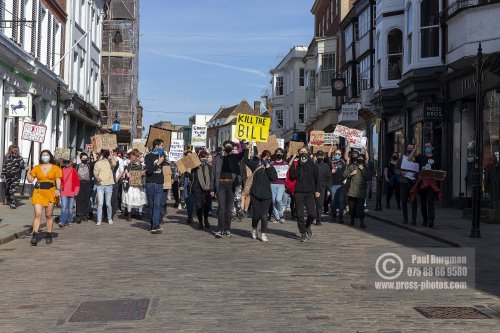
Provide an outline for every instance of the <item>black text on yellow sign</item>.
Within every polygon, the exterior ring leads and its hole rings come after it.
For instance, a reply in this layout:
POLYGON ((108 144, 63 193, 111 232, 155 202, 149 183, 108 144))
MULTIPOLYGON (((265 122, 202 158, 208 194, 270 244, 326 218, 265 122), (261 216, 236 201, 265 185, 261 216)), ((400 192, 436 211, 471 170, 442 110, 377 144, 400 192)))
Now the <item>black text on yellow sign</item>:
POLYGON ((270 118, 266 117, 262 117, 245 114, 238 114, 236 125, 236 138, 242 140, 252 141, 257 142, 266 142, 268 141, 270 125, 270 118))

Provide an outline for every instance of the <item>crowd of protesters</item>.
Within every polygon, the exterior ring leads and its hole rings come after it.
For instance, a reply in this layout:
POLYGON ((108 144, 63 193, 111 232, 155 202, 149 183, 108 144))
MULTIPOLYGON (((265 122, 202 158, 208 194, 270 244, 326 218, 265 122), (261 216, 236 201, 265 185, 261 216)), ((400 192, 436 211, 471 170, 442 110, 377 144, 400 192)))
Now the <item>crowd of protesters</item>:
MULTIPOLYGON (((71 227, 75 223, 93 221, 99 227, 103 222, 112 225, 116 216, 127 221, 135 220, 148 221, 150 234, 160 234, 163 230, 162 224, 169 221, 167 214, 167 199, 174 198, 174 208, 186 211, 186 224, 192 224, 197 219, 199 229, 211 230, 217 239, 231 235, 232 220, 242 221, 242 217, 252 217, 252 238, 268 242, 268 222, 285 223, 285 210, 290 209, 290 219, 296 219, 300 241, 304 242, 313 238, 312 225, 321 226, 324 212, 329 214, 328 222, 344 224, 344 212, 348 209, 350 226, 359 223, 359 228, 366 228, 364 214, 367 196, 373 173, 373 166, 366 152, 348 147, 312 153, 306 145, 290 155, 283 149, 258 151, 252 143, 226 141, 214 152, 199 148, 186 147, 184 155, 197 154, 201 164, 193 169, 180 174, 174 161, 169 161, 163 141, 157 138, 147 154, 134 149, 127 152, 117 150, 101 150, 99 154, 79 151, 73 160, 56 160, 49 150, 42 151, 37 165, 30 169, 20 156, 18 146, 10 146, 1 174, 6 184, 6 197, 4 203, 15 209, 18 203, 13 196, 25 169, 28 181, 34 184, 32 202, 34 209, 32 245, 38 245, 40 224, 44 212, 48 229, 45 238, 47 244, 52 243, 53 212, 55 205, 60 205, 61 211, 58 221, 59 228, 71 227), (164 166, 170 166, 171 187, 166 187, 164 166), (218 218, 217 226, 212 229, 209 219, 211 215, 218 218), (218 202, 216 215, 211 213, 214 199, 218 202), (131 182, 132 174, 140 176, 140 181, 131 182), (257 230, 260 222, 260 236, 257 230)), ((428 143, 423 155, 415 156, 415 145, 409 145, 405 155, 393 154, 383 173, 387 184, 387 208, 390 208, 391 195, 395 194, 398 208, 402 207, 404 223, 408 223, 407 203, 411 201, 411 221, 415 225, 417 210, 416 201, 409 198, 417 193, 421 197, 424 225, 433 226, 434 217, 435 184, 426 183, 415 192, 414 188, 419 180, 416 173, 400 169, 403 156, 425 168, 437 169, 432 153, 432 144, 428 143)))

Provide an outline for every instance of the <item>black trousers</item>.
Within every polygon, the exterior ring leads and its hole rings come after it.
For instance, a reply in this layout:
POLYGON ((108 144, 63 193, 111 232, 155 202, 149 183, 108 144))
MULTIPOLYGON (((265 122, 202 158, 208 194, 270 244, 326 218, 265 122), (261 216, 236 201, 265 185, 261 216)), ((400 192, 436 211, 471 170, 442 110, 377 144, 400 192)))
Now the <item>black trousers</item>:
POLYGON ((232 212, 234 204, 234 197, 235 195, 233 187, 233 182, 221 182, 218 189, 217 193, 219 206, 218 211, 218 227, 219 231, 230 231, 231 222, 232 216, 232 212))
POLYGON ((315 196, 313 192, 309 193, 295 193, 295 200, 297 219, 298 228, 301 234, 304 234, 316 218, 316 205, 315 196), (307 220, 304 219, 304 207, 307 211, 307 220))
POLYGON ((400 182, 396 181, 395 181, 391 187, 387 181, 387 186, 386 203, 387 207, 389 207, 393 192, 396 198, 397 206, 399 208, 401 204, 401 197, 400 182))
POLYGON ((176 208, 180 203, 179 187, 179 183, 177 180, 172 183, 172 191, 175 202, 176 208))
POLYGON ((93 186, 93 181, 87 180, 80 180, 80 189, 78 194, 76 197, 76 216, 82 218, 88 218, 90 211, 90 197, 92 192, 93 186))
POLYGON ((319 222, 320 222, 321 216, 323 212, 324 207, 324 203, 327 190, 326 188, 322 188, 320 192, 320 196, 319 198, 315 198, 316 206, 316 221, 319 222))
POLYGON ((430 221, 434 221, 435 217, 435 208, 434 204, 435 196, 435 192, 429 187, 425 189, 423 189, 419 192, 420 196, 421 204, 421 211, 424 223, 425 225, 430 219, 430 221))
MULTIPOLYGON (((400 182, 401 192, 402 207, 404 222, 408 224, 408 209, 407 205, 410 200, 410 191, 414 184, 415 183, 410 181, 407 183, 400 182)), ((412 217, 412 223, 416 223, 417 213, 417 202, 416 201, 412 202, 411 201, 412 217)))
POLYGON ((351 221, 353 221, 357 218, 361 220, 364 219, 364 206, 365 198, 349 197, 348 196, 349 206, 349 211, 351 219, 351 221))
POLYGON ((268 223, 268 214, 272 199, 260 200, 251 195, 251 203, 253 208, 252 213, 252 228, 255 229, 257 228, 259 221, 261 221, 261 232, 266 234, 268 223))
POLYGON ((290 209, 292 218, 293 218, 297 216, 296 209, 296 205, 295 194, 291 194, 290 197, 290 209))
POLYGON ((195 198, 195 204, 198 221, 201 225, 204 221, 208 221, 208 217, 211 204, 211 200, 209 191, 204 191, 200 188, 201 189, 193 189, 193 194, 195 198))

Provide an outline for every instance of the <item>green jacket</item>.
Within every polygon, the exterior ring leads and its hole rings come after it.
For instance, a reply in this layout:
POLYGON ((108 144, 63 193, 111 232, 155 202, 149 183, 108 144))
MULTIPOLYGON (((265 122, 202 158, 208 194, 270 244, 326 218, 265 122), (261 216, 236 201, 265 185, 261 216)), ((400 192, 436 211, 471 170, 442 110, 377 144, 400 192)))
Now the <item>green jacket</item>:
POLYGON ((362 198, 366 197, 367 181, 371 180, 372 174, 371 170, 365 164, 363 170, 359 170, 357 165, 353 164, 349 164, 346 168, 344 172, 344 177, 346 178, 347 196, 351 197, 362 198), (353 176, 349 174, 356 169, 358 170, 357 174, 353 176))

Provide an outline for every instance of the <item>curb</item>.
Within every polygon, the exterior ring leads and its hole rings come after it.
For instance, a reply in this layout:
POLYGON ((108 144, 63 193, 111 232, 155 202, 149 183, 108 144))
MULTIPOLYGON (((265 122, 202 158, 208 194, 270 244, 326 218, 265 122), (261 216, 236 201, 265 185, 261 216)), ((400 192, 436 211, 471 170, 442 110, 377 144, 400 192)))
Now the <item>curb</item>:
POLYGON ((373 214, 369 212, 365 212, 365 215, 371 218, 390 225, 410 232, 415 233, 428 238, 441 242, 453 247, 461 247, 461 245, 457 243, 433 234, 417 229, 409 225, 403 225, 399 223, 394 222, 390 220, 373 214))
MULTIPOLYGON (((32 230, 32 227, 28 227, 30 228, 25 228, 22 230, 18 232, 16 232, 6 237, 2 238, 0 238, 0 245, 3 245, 16 239, 22 238, 24 236, 31 234, 32 230)), ((45 228, 46 224, 47 223, 41 223, 40 225, 40 229, 43 228, 45 228)))

